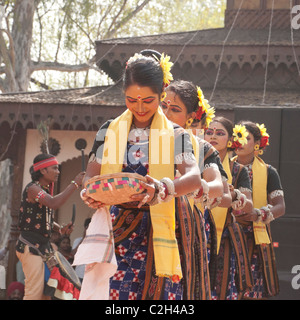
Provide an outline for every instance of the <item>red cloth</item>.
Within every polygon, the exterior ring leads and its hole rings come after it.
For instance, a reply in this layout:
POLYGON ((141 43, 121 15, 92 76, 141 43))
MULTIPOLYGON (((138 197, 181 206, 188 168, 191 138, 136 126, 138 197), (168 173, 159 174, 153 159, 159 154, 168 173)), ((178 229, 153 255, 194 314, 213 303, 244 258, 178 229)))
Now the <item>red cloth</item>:
POLYGON ((10 284, 7 289, 7 297, 9 297, 13 291, 17 289, 24 295, 24 285, 20 282, 15 281, 15 282, 10 283, 10 284))
POLYGON ((50 278, 58 281, 57 287, 56 288, 62 292, 69 293, 70 293, 73 295, 73 299, 74 299, 78 300, 80 292, 80 290, 73 285, 70 281, 61 274, 59 268, 55 266, 51 272, 50 278))

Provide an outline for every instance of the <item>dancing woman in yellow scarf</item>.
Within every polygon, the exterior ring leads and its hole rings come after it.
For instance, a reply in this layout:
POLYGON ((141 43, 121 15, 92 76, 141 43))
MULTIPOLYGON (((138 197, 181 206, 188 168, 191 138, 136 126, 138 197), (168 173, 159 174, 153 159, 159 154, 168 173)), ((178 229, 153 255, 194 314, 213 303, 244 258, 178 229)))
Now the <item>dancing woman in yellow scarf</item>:
POLYGON ((275 257, 272 242, 270 227, 270 222, 275 219, 285 214, 285 205, 284 196, 279 176, 275 168, 270 165, 265 163, 258 155, 262 154, 263 149, 269 144, 269 136, 264 125, 259 125, 249 121, 244 121, 239 124, 246 127, 248 133, 246 145, 236 150, 237 157, 234 159, 239 163, 244 165, 248 170, 252 185, 253 194, 252 194, 254 210, 251 213, 237 217, 237 221, 244 226, 244 231, 246 235, 254 283, 252 290, 248 291, 244 294, 244 298, 257 299, 261 299, 273 296, 279 293, 279 288, 275 257))
POLYGON ((248 142, 237 127, 233 128, 232 122, 224 117, 215 117, 205 132, 205 140, 212 144, 218 150, 224 169, 227 173, 229 186, 231 190, 232 200, 229 205, 221 205, 211 210, 217 229, 218 253, 215 263, 215 268, 216 272, 214 286, 212 292, 212 298, 218 300, 235 300, 241 297, 245 290, 252 287, 252 279, 247 247, 242 228, 235 220, 235 215, 253 211, 251 192, 252 194, 250 179, 246 168, 230 159, 233 150, 248 142))
MULTIPOLYGON (((96 138, 87 169, 85 181, 96 175, 117 172, 135 172, 147 177, 147 183, 142 184, 146 191, 132 197, 132 202, 122 205, 112 206, 110 210, 113 221, 113 227, 115 250, 118 267, 110 282, 110 299, 131 300, 138 299, 183 299, 184 285, 190 281, 188 273, 183 274, 180 259, 181 235, 175 235, 175 217, 179 209, 174 196, 179 196, 192 192, 201 187, 200 172, 194 157, 189 135, 177 126, 172 124, 164 115, 160 107, 161 101, 164 97, 164 89, 171 79, 169 58, 156 52, 146 54, 137 54, 128 61, 124 75, 124 91, 127 110, 115 120, 106 122, 99 131, 96 138), (174 176, 176 169, 181 173, 181 178, 174 180, 174 176), (156 139, 157 132, 163 132, 162 136, 156 139), (116 155, 120 161, 114 161, 115 157, 110 155, 116 155)), ((94 201, 83 194, 84 201, 93 208, 103 205, 94 201)))
MULTIPOLYGON (((201 101, 198 96, 197 88, 193 83, 186 81, 179 80, 171 83, 166 90, 167 95, 162 104, 163 111, 170 120, 188 130, 197 114, 205 123, 207 113, 207 108, 200 106, 201 101)), ((223 186, 220 171, 223 173, 224 178, 227 178, 226 174, 223 169, 217 151, 208 143, 199 137, 196 137, 190 128, 189 132, 193 143, 194 151, 198 162, 202 177, 207 185, 209 198, 215 199, 223 196, 223 186)), ((207 250, 207 242, 204 221, 204 212, 202 207, 194 204, 194 195, 189 195, 189 201, 193 210, 190 216, 191 221, 190 224, 196 223, 195 227, 197 231, 199 240, 204 239, 200 243, 198 252, 194 252, 200 257, 195 256, 195 260, 204 261, 208 266, 209 260, 208 254, 212 250, 207 250)), ((199 283, 209 284, 209 273, 202 268, 200 271, 199 283)), ((199 295, 197 290, 201 285, 195 288, 195 295, 198 295, 203 300, 205 295, 203 290, 199 290, 199 295)), ((186 197, 180 197, 181 204, 187 203, 186 197)), ((231 203, 231 197, 229 193, 229 203, 231 203)), ((205 288, 210 291, 210 288, 205 288)))

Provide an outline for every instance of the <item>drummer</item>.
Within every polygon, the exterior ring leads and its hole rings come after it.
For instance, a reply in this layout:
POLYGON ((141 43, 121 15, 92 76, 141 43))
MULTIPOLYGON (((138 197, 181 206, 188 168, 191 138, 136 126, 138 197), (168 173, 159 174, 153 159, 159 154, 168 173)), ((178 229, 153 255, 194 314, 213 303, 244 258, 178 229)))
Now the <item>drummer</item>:
MULTIPOLYGON (((191 278, 182 279, 192 273, 193 266, 189 266, 187 270, 182 270, 180 259, 185 253, 181 252, 179 257, 179 251, 186 245, 191 247, 191 242, 177 246, 181 236, 175 237, 175 217, 180 209, 174 198, 202 189, 202 182, 190 139, 188 134, 180 127, 167 119, 161 110, 160 105, 165 96, 165 89, 172 79, 170 71, 172 64, 167 56, 158 54, 149 57, 138 53, 128 60, 124 76, 124 90, 127 109, 123 114, 114 120, 106 122, 98 132, 90 158, 84 182, 93 177, 100 174, 109 174, 119 172, 137 173, 147 177, 147 183, 142 183, 145 192, 131 197, 132 202, 125 205, 112 206, 110 212, 113 219, 113 227, 115 247, 118 268, 110 282, 109 299, 124 300, 159 299, 163 300, 176 299, 183 299, 187 294, 185 284, 190 282, 191 278), (155 132, 163 132, 171 138, 171 142, 162 144, 161 140, 154 140, 155 132), (174 178, 175 169, 179 170, 181 177, 177 179, 174 178), (113 155, 117 155, 122 163, 115 163, 113 155), (119 141, 113 141, 113 137, 118 137, 119 141), (157 163, 151 160, 156 157, 157 163), (112 158, 108 158, 111 151, 112 158)), ((96 209, 105 204, 92 200, 83 190, 81 194, 84 201, 89 207, 96 209)), ((83 293, 87 276, 86 272, 81 292, 83 293)), ((176 233, 186 232, 177 228, 176 233)), ((93 275, 90 279, 97 279, 97 275, 93 275)), ((91 299, 97 299, 96 293, 91 299)), ((94 223, 92 218, 90 226, 94 223)), ((87 287, 91 288, 92 282, 87 287)))
POLYGON ((36 250, 23 242, 24 241, 31 244, 39 249, 42 254, 53 250, 50 244, 50 238, 52 230, 58 230, 62 234, 70 234, 73 229, 71 222, 63 228, 54 221, 54 217, 53 210, 57 209, 62 206, 75 190, 81 186, 84 172, 79 173, 62 192, 53 197, 53 188, 54 182, 57 182, 59 174, 59 164, 55 156, 48 154, 38 154, 33 161, 33 165, 30 170, 32 180, 25 188, 23 192, 19 215, 19 221, 18 228, 20 232, 20 237, 25 240, 18 240, 16 246, 16 253, 22 265, 25 276, 25 289, 24 300, 50 300, 50 297, 43 295, 44 283, 44 263, 41 257, 36 250))

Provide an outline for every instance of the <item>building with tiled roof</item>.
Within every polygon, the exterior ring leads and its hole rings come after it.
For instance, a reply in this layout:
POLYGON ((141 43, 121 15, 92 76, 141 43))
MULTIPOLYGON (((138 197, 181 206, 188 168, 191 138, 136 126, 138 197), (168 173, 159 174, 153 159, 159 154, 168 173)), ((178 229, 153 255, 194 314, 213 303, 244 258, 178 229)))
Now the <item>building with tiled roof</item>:
MULTIPOLYGON (((291 281, 286 281, 292 266, 298 263, 295 251, 300 250, 299 228, 300 224, 296 190, 300 189, 299 182, 293 178, 300 175, 300 150, 296 148, 299 138, 300 106, 300 30, 292 28, 291 21, 295 15, 291 14, 290 1, 282 0, 273 1, 267 0, 227 0, 224 28, 201 30, 135 37, 100 40, 96 42, 97 49, 96 58, 98 67, 108 74, 115 84, 111 86, 3 94, 0 97, 0 165, 5 168, 11 183, 9 187, 3 189, 1 199, 10 199, 0 207, 0 228, 11 216, 7 282, 15 279, 15 263, 14 244, 18 234, 16 227, 22 189, 29 179, 28 169, 35 155, 41 151, 42 139, 37 130, 37 126, 42 121, 51 120, 50 136, 52 139, 51 152, 56 152, 61 165, 61 178, 55 191, 63 190, 66 183, 73 179, 73 173, 81 171, 81 150, 83 146, 86 159, 94 138, 96 130, 107 120, 115 117, 125 110, 125 103, 122 91, 122 75, 127 59, 135 53, 147 48, 155 49, 170 55, 174 65, 172 71, 174 77, 193 81, 203 89, 205 96, 216 109, 217 114, 224 115, 235 121, 245 118, 265 123, 271 136, 269 149, 264 156, 265 160, 274 165, 280 173, 286 196, 287 212, 285 216, 272 224, 274 240, 280 243, 276 253, 279 259, 280 280, 283 285, 285 297, 293 298, 295 293, 289 286, 291 281)), ((71 215, 72 202, 76 203, 81 215, 77 215, 75 235, 80 235, 84 217, 92 215, 75 195, 56 215, 58 222, 68 222, 71 215)), ((300 5, 300 0, 292 0, 292 6, 300 5)))

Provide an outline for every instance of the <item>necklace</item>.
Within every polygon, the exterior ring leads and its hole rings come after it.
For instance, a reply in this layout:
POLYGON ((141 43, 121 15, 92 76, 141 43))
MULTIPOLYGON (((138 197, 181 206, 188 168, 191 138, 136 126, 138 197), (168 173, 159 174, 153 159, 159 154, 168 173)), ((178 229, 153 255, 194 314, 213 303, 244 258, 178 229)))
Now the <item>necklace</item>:
POLYGON ((39 181, 34 181, 35 184, 39 186, 43 189, 45 190, 49 190, 50 189, 50 185, 49 184, 45 186, 41 185, 39 181))
POLYGON ((129 133, 128 138, 129 141, 134 143, 138 143, 142 141, 146 141, 148 142, 150 131, 150 125, 146 127, 142 128, 140 128, 136 127, 134 123, 132 123, 131 129, 129 133))

